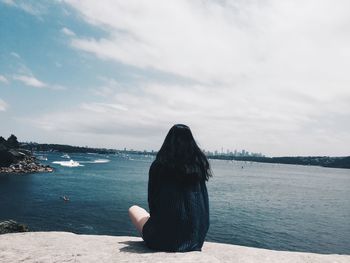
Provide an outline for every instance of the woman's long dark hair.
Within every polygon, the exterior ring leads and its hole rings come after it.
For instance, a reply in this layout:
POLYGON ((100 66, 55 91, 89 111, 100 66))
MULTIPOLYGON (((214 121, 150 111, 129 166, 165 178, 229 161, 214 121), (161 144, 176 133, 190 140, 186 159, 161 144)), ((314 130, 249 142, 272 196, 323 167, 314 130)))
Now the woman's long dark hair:
POLYGON ((211 169, 208 160, 195 141, 189 127, 183 124, 175 124, 169 131, 165 139, 161 148, 157 154, 155 161, 160 163, 171 170, 175 174, 182 179, 208 180, 212 175, 211 169))

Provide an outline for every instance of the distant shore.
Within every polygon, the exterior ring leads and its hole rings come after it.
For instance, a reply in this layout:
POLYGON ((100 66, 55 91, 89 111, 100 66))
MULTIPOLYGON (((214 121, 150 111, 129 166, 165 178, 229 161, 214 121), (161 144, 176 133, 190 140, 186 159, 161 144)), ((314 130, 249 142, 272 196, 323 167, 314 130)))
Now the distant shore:
MULTIPOLYGON (((217 155, 206 155, 210 159, 244 161, 264 163, 277 163, 281 164, 304 165, 317 166, 333 168, 339 168, 350 169, 350 156, 339 157, 319 156, 303 156, 281 157, 272 157, 242 156, 238 156, 223 154, 219 154, 217 155)), ((100 148, 95 148, 75 146, 68 145, 54 144, 23 143, 21 143, 21 147, 31 151, 57 152, 68 153, 88 153, 111 154, 128 154, 151 155, 155 155, 158 153, 155 151, 147 151, 127 150, 123 150, 100 148)))
POLYGON ((317 156, 309 156, 305 157, 301 156, 291 157, 261 157, 245 156, 247 157, 217 155, 219 156, 209 156, 210 159, 230 160, 241 161, 257 162, 264 163, 271 163, 286 164, 299 165, 318 166, 332 168, 337 168, 350 169, 350 156, 344 157, 339 157, 317 156))

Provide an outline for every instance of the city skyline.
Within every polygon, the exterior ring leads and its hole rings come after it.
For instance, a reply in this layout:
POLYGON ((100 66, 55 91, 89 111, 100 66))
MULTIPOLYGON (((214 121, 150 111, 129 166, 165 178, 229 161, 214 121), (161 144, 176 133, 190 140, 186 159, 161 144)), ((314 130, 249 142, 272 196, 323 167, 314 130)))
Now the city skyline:
MULTIPOLYGON (((205 154, 210 155, 220 155, 241 156, 250 156, 261 157, 265 157, 265 155, 261 153, 251 152, 244 149, 239 149, 241 150, 236 149, 232 150, 234 149, 225 148, 226 152, 222 146, 221 151, 217 150, 210 151, 205 149, 201 149, 205 154)), ((148 152, 156 152, 160 149, 138 149, 123 147, 119 148, 113 148, 115 150, 121 151, 125 151, 148 152)), ((37 144, 37 142, 31 141, 25 141, 20 143, 31 144, 37 144)), ((88 145, 72 145, 70 146, 74 146, 90 148, 88 145)), ((112 149, 112 148, 100 148, 103 149, 112 149)))

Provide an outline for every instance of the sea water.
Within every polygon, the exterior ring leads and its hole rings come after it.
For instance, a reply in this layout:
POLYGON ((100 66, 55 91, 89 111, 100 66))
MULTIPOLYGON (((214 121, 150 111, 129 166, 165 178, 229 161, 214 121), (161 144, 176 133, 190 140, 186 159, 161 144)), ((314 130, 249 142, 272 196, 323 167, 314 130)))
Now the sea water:
MULTIPOLYGON (((214 160, 210 160, 214 176, 207 182, 210 208, 210 228, 205 240, 232 244, 280 250, 350 254, 350 170, 305 166, 214 160)), ((47 157, 47 161, 40 161, 55 168, 54 173, 40 173, 24 175, 0 175, 0 221, 10 219, 27 224, 32 231, 67 231, 83 234, 110 235, 139 235, 128 218, 128 208, 135 204, 148 209, 147 196, 148 170, 155 157, 144 155, 131 155, 69 154, 72 160, 79 162, 79 166, 71 167, 61 164, 68 161, 59 153, 38 153, 47 157), (70 201, 63 201, 62 196, 67 196, 70 201)))

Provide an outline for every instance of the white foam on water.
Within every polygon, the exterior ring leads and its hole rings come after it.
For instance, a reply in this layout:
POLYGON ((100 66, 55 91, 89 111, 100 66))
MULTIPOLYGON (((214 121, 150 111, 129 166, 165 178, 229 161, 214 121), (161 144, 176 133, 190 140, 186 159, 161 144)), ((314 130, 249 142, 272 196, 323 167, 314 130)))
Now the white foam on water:
POLYGON ((111 161, 107 159, 95 159, 97 160, 89 161, 82 161, 79 163, 107 163, 111 161))
POLYGON ((69 167, 73 167, 84 166, 82 165, 78 162, 71 160, 69 161, 53 161, 52 163, 61 165, 62 166, 69 167))
POLYGON ((111 161, 107 159, 98 159, 93 161, 95 163, 107 163, 111 161))
POLYGON ((36 156, 38 160, 46 161, 49 159, 45 156, 40 155, 36 156))

